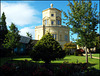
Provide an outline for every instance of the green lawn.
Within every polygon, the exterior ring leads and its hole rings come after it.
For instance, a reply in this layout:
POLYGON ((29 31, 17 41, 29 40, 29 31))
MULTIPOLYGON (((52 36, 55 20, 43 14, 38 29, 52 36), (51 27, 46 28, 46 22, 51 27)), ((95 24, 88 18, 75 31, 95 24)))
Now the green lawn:
MULTIPOLYGON (((71 56, 67 56, 63 59, 59 60, 51 61, 51 63, 61 63, 65 62, 72 63, 85 63, 86 61, 85 56, 77 56, 69 55, 71 56)), ((90 59, 90 56, 88 59, 91 66, 97 68, 95 69, 99 69, 99 59, 90 59)), ((12 59, 14 60, 26 60, 30 61, 31 59, 31 58, 27 56, 28 57, 16 57, 12 59)), ((8 60, 11 58, 3 58, 1 59, 0 60, 0 66, 8 60)), ((43 61, 39 61, 39 63, 45 63, 43 61)), ((34 62, 34 61, 33 60, 33 62, 34 62)))
POLYGON ((92 54, 93 57, 99 57, 100 55, 98 54, 92 54))

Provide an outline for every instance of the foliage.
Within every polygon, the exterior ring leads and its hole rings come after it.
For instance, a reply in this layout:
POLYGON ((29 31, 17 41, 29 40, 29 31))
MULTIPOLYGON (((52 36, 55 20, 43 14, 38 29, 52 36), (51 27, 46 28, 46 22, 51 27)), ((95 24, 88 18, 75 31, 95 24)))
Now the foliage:
POLYGON ((33 48, 32 55, 31 53, 31 58, 36 61, 42 60, 46 63, 48 63, 52 60, 57 60, 55 59, 59 58, 57 59, 65 57, 65 51, 62 50, 62 48, 58 42, 54 40, 54 39, 50 33, 49 33, 45 35, 35 44, 35 46, 33 48))
POLYGON ((4 43, 5 36, 8 32, 8 30, 6 24, 6 17, 4 12, 3 12, 1 17, 0 20, 0 57, 3 57, 8 55, 9 51, 10 50, 5 48, 1 45, 4 43))
POLYGON ((27 36, 32 39, 32 37, 31 33, 27 32, 26 31, 27 36))
POLYGON ((69 55, 72 50, 76 50, 76 44, 72 43, 65 43, 64 45, 64 49, 67 55, 69 55))
POLYGON ((78 54, 77 50, 75 50, 74 55, 77 56, 78 56, 78 54))
POLYGON ((96 48, 96 49, 100 49, 100 36, 99 36, 97 37, 96 38, 95 42, 96 48))
POLYGON ((26 45, 26 54, 29 55, 31 53, 32 49, 35 44, 33 43, 32 36, 29 32, 26 33, 27 35, 30 39, 29 43, 26 45))
MULTIPOLYGON (((78 34, 79 39, 82 39, 80 40, 83 47, 83 45, 84 45, 90 49, 92 47, 94 47, 94 43, 95 39, 97 36, 96 31, 98 27, 97 26, 98 22, 98 18, 99 16, 97 14, 97 10, 96 12, 97 8, 96 9, 97 5, 95 4, 94 3, 94 8, 92 8, 92 2, 90 1, 87 2, 83 1, 78 1, 80 2, 73 0, 73 5, 70 1, 68 5, 69 7, 70 5, 71 12, 68 12, 69 15, 67 15, 64 11, 64 15, 66 19, 64 20, 68 20, 66 24, 69 26, 72 32, 78 34)), ((88 62, 88 58, 85 59, 87 59, 87 63, 88 62)), ((87 52, 85 53, 87 54, 87 52)), ((87 55, 85 56, 87 57, 87 55)))
POLYGON ((77 49, 74 53, 75 56, 82 56, 82 53, 85 51, 82 49, 77 49))
POLYGON ((72 43, 65 43, 64 45, 64 49, 76 49, 76 44, 72 43))
POLYGON ((88 68, 87 70, 87 65, 85 64, 79 63, 81 64, 70 64, 66 63, 60 64, 56 64, 54 67, 54 64, 48 64, 49 67, 48 68, 42 64, 37 64, 33 63, 30 61, 24 60, 26 61, 13 62, 15 61, 10 61, 6 63, 2 66, 0 68, 0 72, 1 76, 7 76, 5 75, 16 76, 23 76, 21 75, 26 76, 45 76, 43 75, 50 76, 62 76, 60 75, 65 76, 74 76, 74 74, 78 73, 78 75, 80 71, 81 74, 79 75, 84 75, 82 73, 83 71, 85 75, 85 70, 87 75, 88 71, 87 73, 88 68))
POLYGON ((16 48, 19 44, 20 37, 19 32, 16 26, 14 26, 16 25, 12 23, 10 27, 9 26, 10 29, 7 34, 5 39, 4 42, 3 46, 6 48, 11 48, 12 49, 16 48))
POLYGON ((4 48, 2 45, 5 38, 6 33, 7 35, 8 30, 6 24, 6 17, 4 11, 2 14, 0 25, 1 25, 0 30, 0 47, 4 48))

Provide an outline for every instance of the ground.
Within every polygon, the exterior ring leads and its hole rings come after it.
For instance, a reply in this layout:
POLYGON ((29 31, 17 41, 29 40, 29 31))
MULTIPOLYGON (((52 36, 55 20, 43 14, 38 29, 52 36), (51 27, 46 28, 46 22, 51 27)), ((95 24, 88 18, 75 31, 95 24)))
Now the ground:
MULTIPOLYGON (((51 63, 61 63, 65 62, 70 63, 85 63, 86 61, 86 60, 85 56, 79 56, 69 55, 64 58, 59 60, 51 61, 51 63)), ((91 66, 97 69, 100 69, 99 66, 99 62, 100 64, 99 59, 93 58, 92 60, 89 56, 88 58, 90 65, 93 65, 91 66)), ((13 60, 20 60, 18 61, 22 60, 26 60, 34 62, 36 61, 32 61, 32 59, 28 56, 22 56, 20 57, 14 57, 13 60)), ((6 62, 12 58, 9 57, 7 58, 1 58, 0 61, 0 66, 1 66, 6 62)), ((93 57, 99 57, 99 54, 93 54, 93 57)), ((45 63, 43 61, 39 61, 39 63, 45 63)))

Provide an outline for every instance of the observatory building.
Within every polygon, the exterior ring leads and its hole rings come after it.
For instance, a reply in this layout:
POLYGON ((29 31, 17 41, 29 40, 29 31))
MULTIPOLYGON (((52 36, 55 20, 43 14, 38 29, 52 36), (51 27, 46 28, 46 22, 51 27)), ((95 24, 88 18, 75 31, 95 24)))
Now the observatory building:
POLYGON ((69 31, 68 27, 63 25, 62 26, 61 12, 59 9, 53 8, 53 4, 49 5, 52 7, 47 9, 46 9, 42 11, 42 25, 38 26, 35 27, 35 40, 39 40, 43 37, 42 36, 49 32, 51 35, 52 33, 53 38, 60 43, 61 46, 63 47, 66 42, 70 42, 69 31))

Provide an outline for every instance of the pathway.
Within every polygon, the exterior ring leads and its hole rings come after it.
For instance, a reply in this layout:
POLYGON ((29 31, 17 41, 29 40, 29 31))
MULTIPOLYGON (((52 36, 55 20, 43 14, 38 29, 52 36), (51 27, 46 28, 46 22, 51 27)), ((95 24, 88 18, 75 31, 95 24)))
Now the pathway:
MULTIPOLYGON (((92 58, 95 58, 95 59, 100 59, 100 57, 94 57, 93 55, 92 58)), ((85 54, 82 55, 85 56, 85 54)), ((88 55, 89 55, 89 54, 88 55)), ((89 56, 90 57, 90 56, 89 56)))

